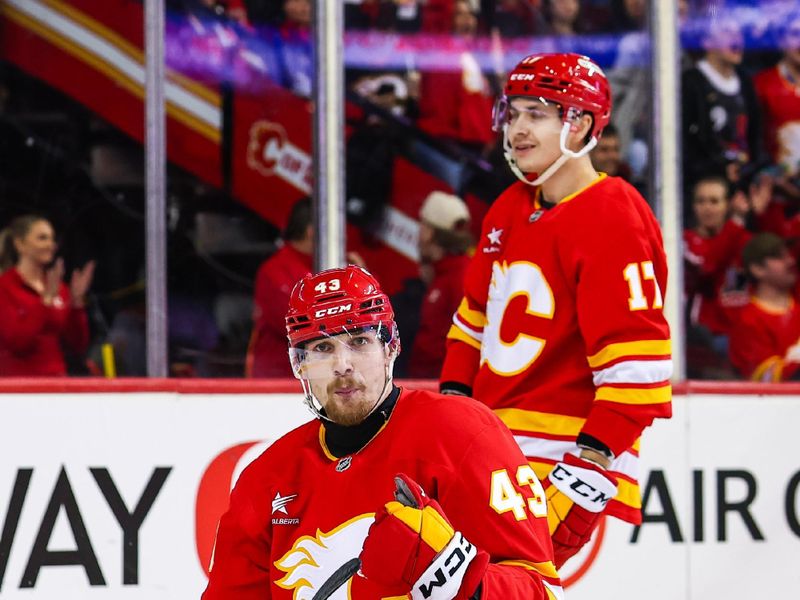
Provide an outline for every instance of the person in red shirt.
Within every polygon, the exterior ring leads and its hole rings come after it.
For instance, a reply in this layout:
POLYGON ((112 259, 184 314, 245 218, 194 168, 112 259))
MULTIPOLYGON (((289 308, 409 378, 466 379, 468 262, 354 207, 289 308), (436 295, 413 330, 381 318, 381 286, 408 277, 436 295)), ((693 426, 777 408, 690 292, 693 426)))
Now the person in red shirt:
POLYGON ((434 136, 447 138, 477 150, 488 148, 496 140, 486 117, 490 114, 494 99, 490 84, 476 57, 470 50, 478 29, 478 19, 469 2, 464 0, 457 0, 453 5, 451 44, 454 48, 458 46, 464 49, 459 55, 458 64, 452 70, 426 71, 421 76, 419 94, 419 115, 417 123, 420 129, 434 136))
POLYGON ((62 280, 64 276, 64 262, 59 258, 53 263, 57 249, 53 227, 46 219, 35 215, 26 215, 15 218, 0 234, 0 340, 0 376, 63 376, 67 374, 64 349, 80 357, 86 352, 89 341, 88 321, 85 309, 85 297, 93 278, 94 262, 90 261, 82 268, 74 269, 68 287, 62 280))
POLYGON ((313 237, 313 216, 311 198, 300 199, 293 207, 283 234, 284 245, 261 265, 256 275, 254 296, 253 329, 247 359, 247 376, 261 378, 293 377, 286 360, 287 352, 284 318, 292 288, 297 281, 312 270, 313 237))
POLYGON ((421 305, 419 327, 414 339, 409 368, 409 376, 416 378, 437 378, 441 370, 445 354, 445 340, 454 314, 463 296, 463 281, 469 261, 468 251, 474 242, 469 229, 470 215, 466 204, 457 196, 436 191, 427 197, 420 211, 419 249, 423 267, 430 269, 432 276, 421 305))
POLYGON ((800 177, 800 12, 796 12, 788 21, 781 38, 781 46, 784 52, 782 58, 776 65, 757 74, 754 80, 755 89, 764 116, 764 136, 766 148, 774 162, 782 167, 784 174, 789 177, 800 177))
POLYGON ((797 374, 800 366, 800 308, 796 300, 797 269, 795 260, 783 239, 773 233, 762 233, 753 237, 743 250, 743 262, 753 286, 750 302, 735 313, 735 325, 731 328, 730 343, 730 359, 742 376, 755 381, 776 382, 791 379, 797 374))
POLYGON ((395 387, 392 366, 401 348, 392 306, 376 280, 366 271, 353 265, 304 277, 293 289, 286 318, 292 368, 302 387, 306 403, 316 418, 281 437, 245 469, 231 493, 229 508, 219 522, 208 585, 202 600, 251 600, 305 598, 372 600, 379 598, 425 598, 429 600, 561 600, 564 594, 553 561, 543 488, 505 426, 488 408, 466 398, 447 398, 437 393, 395 387))
POLYGON ((611 117, 611 88, 602 70, 588 57, 574 54, 534 54, 523 59, 511 73, 495 111, 495 128, 503 132, 505 155, 519 180, 502 193, 485 216, 481 237, 464 282, 465 297, 454 316, 439 388, 450 394, 471 395, 494 410, 511 429, 535 471, 548 487, 550 526, 557 567, 581 550, 604 513, 636 524, 641 520, 641 500, 637 480, 640 435, 656 419, 671 416, 671 350, 669 328, 663 313, 663 294, 667 281, 667 265, 659 226, 648 204, 627 181, 596 172, 588 156, 611 117), (596 490, 612 485, 611 501, 606 494, 584 496, 563 483, 578 474, 596 490))
POLYGON ((685 291, 689 305, 690 321, 693 325, 702 325, 715 335, 727 335, 730 324, 725 306, 741 297, 743 273, 741 263, 742 250, 752 234, 730 216, 729 184, 724 177, 713 175, 702 178, 694 185, 692 193, 692 205, 696 227, 684 229, 685 291))

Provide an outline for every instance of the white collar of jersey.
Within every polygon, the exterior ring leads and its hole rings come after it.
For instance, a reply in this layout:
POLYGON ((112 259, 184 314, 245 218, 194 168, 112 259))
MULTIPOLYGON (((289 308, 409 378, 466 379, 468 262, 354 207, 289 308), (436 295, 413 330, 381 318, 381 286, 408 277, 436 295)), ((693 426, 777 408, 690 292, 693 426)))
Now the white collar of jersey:
POLYGON ((697 67, 717 90, 727 95, 739 95, 741 88, 741 81, 737 73, 729 77, 724 76, 714 69, 708 61, 704 59, 697 62, 697 67))

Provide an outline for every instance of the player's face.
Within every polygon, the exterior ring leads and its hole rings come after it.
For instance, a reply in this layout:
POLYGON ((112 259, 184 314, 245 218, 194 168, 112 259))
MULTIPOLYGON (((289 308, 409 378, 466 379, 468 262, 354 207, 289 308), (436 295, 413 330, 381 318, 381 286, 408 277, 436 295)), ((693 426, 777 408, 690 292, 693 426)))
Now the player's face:
POLYGON ((390 351, 374 330, 367 330, 356 333, 337 335, 310 342, 305 349, 301 367, 302 377, 307 380, 313 393, 331 420, 342 425, 354 425, 360 423, 371 411, 387 392, 387 378, 390 366, 390 351))
POLYGON ((544 103, 537 100, 522 98, 514 98, 510 103, 508 110, 508 125, 507 136, 512 148, 512 154, 519 168, 526 173, 541 173, 560 156, 560 137, 562 122, 558 106, 553 103, 544 103))
POLYGON ((720 230, 724 224, 727 217, 728 207, 728 202, 725 189, 721 183, 717 182, 701 182, 695 189, 693 201, 693 209, 698 226, 702 229, 716 232, 720 230))

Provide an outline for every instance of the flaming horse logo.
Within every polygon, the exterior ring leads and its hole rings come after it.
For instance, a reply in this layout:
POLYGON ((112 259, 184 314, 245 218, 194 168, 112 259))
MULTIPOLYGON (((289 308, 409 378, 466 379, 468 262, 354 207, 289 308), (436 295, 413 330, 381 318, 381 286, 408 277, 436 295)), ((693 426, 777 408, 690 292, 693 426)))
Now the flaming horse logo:
MULTIPOLYGON (((275 562, 275 566, 287 574, 275 583, 284 589, 293 590, 293 600, 311 600, 315 593, 332 574, 348 559, 359 555, 370 526, 374 520, 374 514, 365 514, 353 518, 328 532, 317 531, 316 536, 303 536, 296 540, 291 549, 275 562)), ((342 586, 331 596, 329 600, 349 600, 348 586, 342 586)))

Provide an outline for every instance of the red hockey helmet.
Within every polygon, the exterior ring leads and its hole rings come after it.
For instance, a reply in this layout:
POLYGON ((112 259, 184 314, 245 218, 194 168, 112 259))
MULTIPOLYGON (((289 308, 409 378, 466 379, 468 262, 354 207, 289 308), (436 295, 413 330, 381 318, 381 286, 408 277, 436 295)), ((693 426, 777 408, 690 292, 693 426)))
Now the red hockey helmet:
POLYGON ((504 89, 504 95, 498 101, 493 118, 495 131, 502 130, 508 103, 514 97, 528 97, 555 102, 562 107, 565 121, 573 108, 577 112, 585 111, 593 115, 594 121, 591 135, 597 138, 610 121, 612 101, 610 87, 605 75, 598 65, 589 57, 571 53, 555 53, 551 54, 534 54, 522 59, 510 74, 504 89))
POLYGON ((342 268, 329 269, 316 274, 308 274, 296 284, 291 294, 286 319, 287 336, 291 347, 297 347, 311 340, 350 331, 360 327, 379 326, 386 327, 391 337, 395 335, 394 313, 388 298, 381 290, 377 280, 365 269, 352 265, 342 268))

